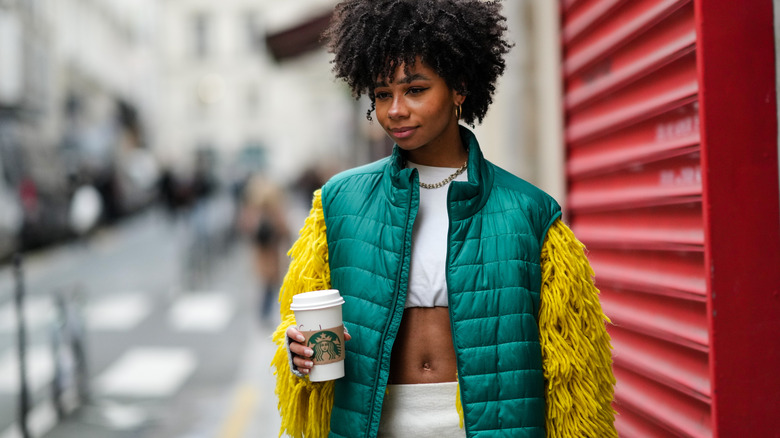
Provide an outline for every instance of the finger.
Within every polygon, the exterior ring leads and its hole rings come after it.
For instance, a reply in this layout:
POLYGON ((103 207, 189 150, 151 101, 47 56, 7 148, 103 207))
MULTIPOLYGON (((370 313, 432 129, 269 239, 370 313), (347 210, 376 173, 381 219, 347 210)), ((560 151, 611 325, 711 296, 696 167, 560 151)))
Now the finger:
POLYGON ((311 348, 307 347, 302 344, 293 341, 290 345, 290 351, 294 353, 295 355, 303 357, 310 357, 313 355, 313 351, 311 348))
POLYGON ((345 341, 349 341, 352 338, 348 331, 347 327, 345 325, 343 329, 344 333, 345 341))
POLYGON ((305 338, 301 332, 294 326, 291 326, 287 329, 286 333, 289 338, 295 341, 302 342, 306 339, 305 338))
POLYGON ((304 370, 309 371, 313 366, 314 365, 312 361, 304 358, 298 357, 294 357, 293 360, 294 365, 297 367, 300 372, 304 372, 304 370))

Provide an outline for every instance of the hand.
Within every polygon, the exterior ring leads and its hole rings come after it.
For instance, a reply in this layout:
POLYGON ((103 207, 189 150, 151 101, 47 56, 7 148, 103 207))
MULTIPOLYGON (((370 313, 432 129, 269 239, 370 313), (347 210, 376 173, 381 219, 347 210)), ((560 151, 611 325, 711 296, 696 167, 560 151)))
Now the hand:
MULTIPOLYGON (((313 355, 313 350, 307 347, 302 343, 305 339, 302 333, 294 326, 289 326, 286 332, 287 337, 293 341, 290 344, 290 350, 293 354, 293 364, 301 374, 309 374, 314 364, 310 359, 313 355)), ((344 327, 344 335, 345 341, 349 341, 352 338, 344 327)))

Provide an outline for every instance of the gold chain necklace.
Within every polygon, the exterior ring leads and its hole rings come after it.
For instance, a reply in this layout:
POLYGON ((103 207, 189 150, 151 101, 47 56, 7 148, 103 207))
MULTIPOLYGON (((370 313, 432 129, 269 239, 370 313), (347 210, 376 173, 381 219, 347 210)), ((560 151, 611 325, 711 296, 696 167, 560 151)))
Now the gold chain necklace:
POLYGON ((453 180, 465 171, 467 167, 468 161, 466 161, 463 165, 452 174, 443 180, 437 183, 431 184, 425 183, 421 181, 419 183, 419 187, 426 189, 436 189, 442 187, 447 184, 453 180))

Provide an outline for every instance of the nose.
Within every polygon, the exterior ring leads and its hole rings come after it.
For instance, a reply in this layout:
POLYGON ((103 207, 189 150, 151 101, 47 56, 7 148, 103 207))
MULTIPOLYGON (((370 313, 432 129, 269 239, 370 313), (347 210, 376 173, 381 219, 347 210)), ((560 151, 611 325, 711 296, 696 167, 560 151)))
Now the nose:
POLYGON ((388 117, 393 120, 403 118, 408 116, 408 110, 403 99, 403 95, 399 96, 394 96, 391 103, 390 107, 388 109, 388 117))

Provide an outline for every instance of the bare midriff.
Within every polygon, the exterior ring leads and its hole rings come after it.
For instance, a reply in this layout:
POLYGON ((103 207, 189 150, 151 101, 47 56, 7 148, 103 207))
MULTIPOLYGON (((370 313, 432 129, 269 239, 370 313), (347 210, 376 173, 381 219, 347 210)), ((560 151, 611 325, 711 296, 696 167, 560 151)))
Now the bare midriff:
POLYGON ((456 380, 456 361, 452 338, 449 312, 447 307, 414 307, 406 309, 392 351, 389 384, 410 384, 452 382, 456 380))

